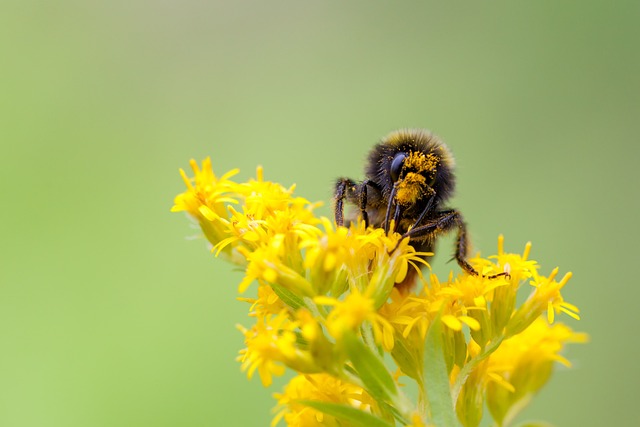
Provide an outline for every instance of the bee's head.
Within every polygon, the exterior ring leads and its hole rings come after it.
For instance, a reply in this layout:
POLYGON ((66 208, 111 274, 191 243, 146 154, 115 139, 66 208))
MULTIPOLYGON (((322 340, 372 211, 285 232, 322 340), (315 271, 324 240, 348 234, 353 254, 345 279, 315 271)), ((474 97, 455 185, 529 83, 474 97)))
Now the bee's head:
POLYGON ((397 190, 396 197, 397 202, 402 205, 412 205, 425 196, 430 196, 436 193, 433 187, 435 183, 437 170, 440 159, 433 153, 425 153, 418 151, 402 151, 395 154, 391 162, 389 169, 389 175, 397 190))
POLYGON ((416 205, 427 200, 432 196, 436 196, 436 203, 447 199, 453 192, 455 181, 453 172, 454 160, 446 145, 436 136, 425 130, 402 130, 391 133, 371 152, 369 173, 375 172, 376 180, 383 185, 385 195, 390 196, 392 188, 396 188, 395 198, 398 204, 405 206, 416 205))

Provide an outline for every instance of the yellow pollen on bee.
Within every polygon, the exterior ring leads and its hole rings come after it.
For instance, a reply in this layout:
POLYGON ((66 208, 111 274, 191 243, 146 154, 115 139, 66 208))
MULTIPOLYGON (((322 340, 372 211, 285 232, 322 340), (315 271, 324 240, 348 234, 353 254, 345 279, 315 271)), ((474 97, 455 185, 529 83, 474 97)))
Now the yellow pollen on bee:
POLYGON ((402 181, 398 183, 396 198, 399 204, 408 204, 415 203, 421 196, 423 192, 423 188, 426 184, 426 180, 424 176, 410 171, 402 181))
POLYGON ((404 167, 421 172, 428 172, 432 174, 435 173, 437 167, 440 159, 436 154, 432 153, 425 154, 421 152, 411 152, 404 162, 404 167))

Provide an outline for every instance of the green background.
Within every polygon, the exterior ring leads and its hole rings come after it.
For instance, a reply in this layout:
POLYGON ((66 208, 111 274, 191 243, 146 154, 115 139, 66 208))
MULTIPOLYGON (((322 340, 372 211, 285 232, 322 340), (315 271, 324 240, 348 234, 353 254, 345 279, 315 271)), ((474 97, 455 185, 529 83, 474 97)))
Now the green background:
MULTIPOLYGON (((311 200, 329 200, 335 176, 361 177, 363 161, 373 142, 399 127, 427 127, 444 137, 458 161, 458 192, 451 204, 466 214, 475 248, 487 255, 495 251, 497 234, 505 233, 507 250, 520 251, 529 239, 544 274, 556 266, 575 273, 564 293, 567 300, 581 307, 583 320, 561 319, 592 336, 591 344, 568 348, 575 369, 560 369, 522 418, 546 419, 560 426, 638 425, 638 297, 638 173, 640 101, 640 5, 637 1, 433 2, 320 2, 90 1, 51 2, 17 1, 0 5, 0 181, 2 197, 0 271, 0 426, 266 426, 270 419, 271 393, 281 388, 264 389, 257 378, 248 383, 234 358, 243 341, 234 324, 247 323, 245 304, 234 300, 241 274, 209 254, 203 241, 184 239, 197 234, 183 215, 169 213, 173 197, 184 188, 177 169, 210 155, 218 173, 239 166, 243 179, 253 175, 256 164, 263 164, 268 179, 298 186, 298 193, 311 200)), ((434 267, 442 275, 449 267, 450 238, 434 267)))

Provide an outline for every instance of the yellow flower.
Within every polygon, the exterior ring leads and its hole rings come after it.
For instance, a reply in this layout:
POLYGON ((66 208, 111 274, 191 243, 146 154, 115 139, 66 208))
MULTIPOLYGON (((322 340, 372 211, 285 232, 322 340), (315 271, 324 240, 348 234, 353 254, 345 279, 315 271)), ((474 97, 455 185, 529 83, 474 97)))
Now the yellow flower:
POLYGON ((419 298, 413 294, 401 292, 394 288, 390 296, 390 301, 380 309, 380 314, 388 320, 402 337, 406 339, 411 335, 415 335, 416 342, 413 344, 418 348, 419 342, 423 342, 426 335, 431 318, 431 311, 427 309, 427 305, 424 299, 419 298))
POLYGON ((412 414, 411 420, 411 424, 406 425, 406 427, 433 427, 433 425, 429 425, 425 423, 419 413, 415 412, 417 413, 412 414))
MULTIPOLYGON (((494 419, 500 424, 509 422, 548 380, 552 372, 554 362, 558 362, 566 366, 570 366, 569 361, 560 354, 567 343, 584 343, 588 339, 586 334, 576 333, 564 325, 550 325, 542 318, 538 318, 523 332, 502 342, 499 347, 477 366, 466 381, 459 395, 456 407, 459 419, 465 427, 480 425, 485 401, 494 419)), ((477 344, 469 345, 470 353, 476 354, 480 351, 477 344)))
POLYGON ((295 354, 295 335, 289 330, 285 329, 289 320, 283 312, 277 315, 259 318, 257 322, 250 330, 238 325, 238 327, 244 335, 246 348, 240 351, 239 359, 242 363, 242 370, 247 372, 247 376, 251 378, 257 369, 265 387, 271 384, 273 375, 279 376, 284 374, 285 368, 282 363, 286 356, 295 354))
POLYGON ((296 346, 296 336, 295 332, 296 324, 290 320, 286 313, 282 312, 276 315, 270 315, 256 319, 257 323, 249 330, 239 325, 238 327, 244 335, 246 348, 240 351, 238 359, 242 364, 242 370, 246 372, 249 379, 257 370, 264 386, 269 386, 272 382, 272 375, 280 376, 284 374, 286 365, 295 366, 297 370, 312 372, 317 369, 310 355, 296 346))
POLYGON ((531 284, 534 288, 533 292, 525 303, 516 310, 509 320, 507 327, 507 335, 513 335, 519 333, 526 328, 539 317, 546 313, 548 321, 553 324, 556 312, 562 312, 579 321, 579 311, 577 307, 564 301, 560 291, 567 283, 572 276, 572 273, 567 273, 559 282, 555 280, 558 273, 558 268, 554 269, 549 277, 538 276, 531 284))
POLYGON ((277 295, 269 285, 260 285, 258 288, 258 294, 257 298, 244 298, 238 297, 238 300, 247 302, 251 304, 249 316, 256 317, 265 317, 269 315, 278 314, 287 309, 286 305, 277 295))
POLYGON ((387 299, 395 284, 403 280, 409 268, 419 269, 418 264, 426 264, 419 254, 408 243, 408 239, 400 241, 401 235, 392 232, 387 235, 382 229, 365 228, 362 221, 352 224, 350 228, 342 227, 334 227, 328 219, 321 218, 324 232, 317 234, 309 233, 301 239, 300 248, 305 251, 305 260, 303 265, 318 294, 329 294, 337 298, 350 287, 366 293, 373 299, 376 308, 380 307, 387 299))
MULTIPOLYGON (((214 251, 246 269, 238 289, 241 294, 257 283, 257 296, 238 298, 251 304, 247 315, 254 323, 250 328, 239 327, 246 343, 238 358, 249 379, 257 371, 265 387, 288 368, 298 374, 278 398, 277 414, 272 425, 283 419, 290 426, 328 426, 349 425, 349 421, 335 414, 349 406, 365 412, 348 412, 353 417, 378 417, 391 424, 419 427, 436 424, 429 400, 434 392, 431 386, 434 365, 442 368, 436 380, 442 382, 436 389, 445 390, 439 401, 453 397, 456 412, 438 419, 457 417, 464 427, 475 427, 482 423, 486 406, 497 424, 506 424, 548 380, 555 362, 570 364, 560 353, 568 342, 586 342, 586 336, 554 322, 558 313, 579 320, 578 308, 564 300, 561 292, 570 279, 571 272, 558 281, 558 268, 547 277, 540 274, 537 262, 530 259, 531 243, 526 245, 522 254, 505 253, 503 236, 499 236, 497 255, 472 258, 470 262, 481 275, 449 274, 445 281, 432 274, 425 280, 420 268, 428 265, 424 260, 429 254, 416 252, 408 238, 354 221, 349 227, 338 227, 328 219, 314 215, 315 204, 293 194, 295 186, 287 187, 264 180, 262 168, 257 169, 257 178, 241 184, 230 180, 236 169, 218 178, 212 171, 208 157, 200 167, 192 160, 193 180, 180 171, 188 190, 176 197, 172 211, 184 211, 197 220, 214 251), (418 399, 413 405, 398 389, 397 376, 402 373, 417 383, 418 399), (301 401, 341 404, 332 417, 301 401), (414 269, 420 286, 397 288, 414 269), (433 360, 435 352, 424 349, 441 347, 443 359, 433 360), (391 369, 385 365, 389 354, 396 365, 391 369), (531 292, 525 301, 517 295, 523 291, 531 292)), ((399 190, 403 199, 410 200, 423 183, 416 177, 411 187, 399 190)))
POLYGON ((327 317, 326 322, 327 328, 329 332, 335 339, 340 340, 346 331, 350 331, 357 332, 364 322, 368 321, 372 327, 376 342, 381 345, 388 351, 392 349, 394 344, 393 335, 393 328, 390 323, 375 310, 373 299, 355 289, 342 301, 329 297, 317 297, 314 299, 317 304, 334 307, 327 317))
POLYGON ((238 184, 228 179, 240 172, 236 169, 228 172, 219 178, 212 171, 210 158, 205 158, 200 169, 195 161, 191 160, 190 164, 195 174, 193 179, 188 178, 185 172, 180 168, 181 175, 187 187, 187 191, 177 196, 174 201, 174 205, 171 209, 172 212, 184 211, 197 220, 206 238, 214 245, 227 236, 227 204, 238 202, 232 195, 238 188, 238 184))
POLYGON ((554 362, 558 362, 566 366, 572 365, 561 353, 567 343, 584 343, 589 340, 586 334, 573 332, 569 327, 560 324, 550 325, 544 319, 539 317, 523 332, 508 339, 490 356, 487 362, 487 367, 498 379, 487 384, 487 404, 494 418, 499 422, 516 415, 516 411, 520 409, 518 403, 530 399, 548 380, 552 372, 554 362))
MULTIPOLYGON (((316 226, 321 221, 313 215, 313 208, 319 206, 299 197, 291 197, 294 187, 286 188, 280 185, 263 180, 263 172, 261 167, 257 167, 257 178, 241 185, 228 179, 239 172, 236 168, 219 178, 212 171, 210 158, 205 158, 201 169, 193 159, 190 163, 195 175, 193 179, 188 178, 183 170, 179 170, 187 187, 187 191, 176 196, 172 211, 185 211, 198 221, 206 237, 218 253, 222 252, 232 256, 232 249, 243 248, 242 255, 250 253, 277 236, 282 236, 282 243, 287 256, 294 254, 299 243, 297 238, 320 232, 316 226), (235 209, 232 205, 239 205, 241 209, 235 209)), ((298 263, 303 262, 298 253, 298 263)), ((234 262, 239 262, 238 258, 233 258, 234 262)))
POLYGON ((275 426, 283 418, 288 427, 329 427, 333 426, 337 427, 345 425, 342 421, 299 403, 305 400, 341 404, 345 404, 368 412, 373 405, 371 398, 362 388, 348 383, 326 374, 315 374, 311 375, 299 375, 293 378, 286 387, 283 393, 274 395, 278 401, 278 405, 275 409, 276 414, 270 426, 275 426))
POLYGON ((240 252, 246 257, 248 262, 246 274, 239 286, 239 293, 244 292, 252 282, 257 281, 263 285, 269 284, 278 285, 283 287, 302 296, 309 297, 315 295, 312 284, 307 281, 302 275, 292 268, 285 264, 284 255, 281 243, 281 239, 285 236, 280 235, 275 237, 268 244, 262 245, 251 253, 241 248, 240 252))
MULTIPOLYGON (((323 234, 308 234, 302 237, 299 248, 305 251, 304 268, 312 279, 314 286, 319 294, 331 293, 337 297, 343 293, 348 287, 348 273, 358 274, 353 270, 363 263, 361 262, 354 265, 353 261, 356 257, 356 251, 360 248, 357 239, 346 227, 337 227, 335 231, 328 219, 322 218, 322 224, 325 230, 323 234)), ((361 258, 366 257, 361 254, 361 258)))

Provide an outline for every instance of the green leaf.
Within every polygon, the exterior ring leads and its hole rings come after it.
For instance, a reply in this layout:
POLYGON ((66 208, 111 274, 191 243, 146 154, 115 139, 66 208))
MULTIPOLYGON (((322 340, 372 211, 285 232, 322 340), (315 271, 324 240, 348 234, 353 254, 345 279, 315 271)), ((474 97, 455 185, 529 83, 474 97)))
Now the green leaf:
POLYGON ((364 344, 370 348, 375 353, 382 357, 383 353, 381 348, 377 344, 373 333, 373 329, 370 322, 364 322, 361 326, 360 330, 361 334, 364 344))
POLYGON ((306 406, 310 407, 326 414, 334 417, 341 421, 347 421, 351 425, 359 427, 394 427, 394 425, 371 414, 348 405, 325 402, 301 400, 297 402, 306 406))
POLYGON ((439 315, 432 323, 428 331, 425 344, 424 366, 425 380, 425 392, 428 398, 431 412, 431 423, 440 427, 458 426, 458 424, 452 400, 448 374, 443 350, 442 325, 439 315))
POLYGON ((404 374, 417 381, 422 381, 422 373, 418 371, 419 365, 418 367, 417 355, 413 352, 409 350, 405 344, 404 338, 400 337, 396 337, 394 341, 394 346, 391 353, 392 356, 398 366, 404 374))
POLYGON ((270 283, 270 285, 278 297, 286 304, 295 310, 305 306, 302 298, 294 293, 288 289, 284 287, 274 283, 270 283))
POLYGON ((390 404, 384 402, 380 403, 380 409, 384 414, 388 413, 404 426, 412 425, 412 423, 402 412, 390 404))
POLYGON ((392 376, 384 364, 382 359, 368 347, 352 332, 345 332, 344 337, 345 349, 359 377, 362 381, 370 395, 377 400, 394 402, 398 395, 398 390, 392 376))

